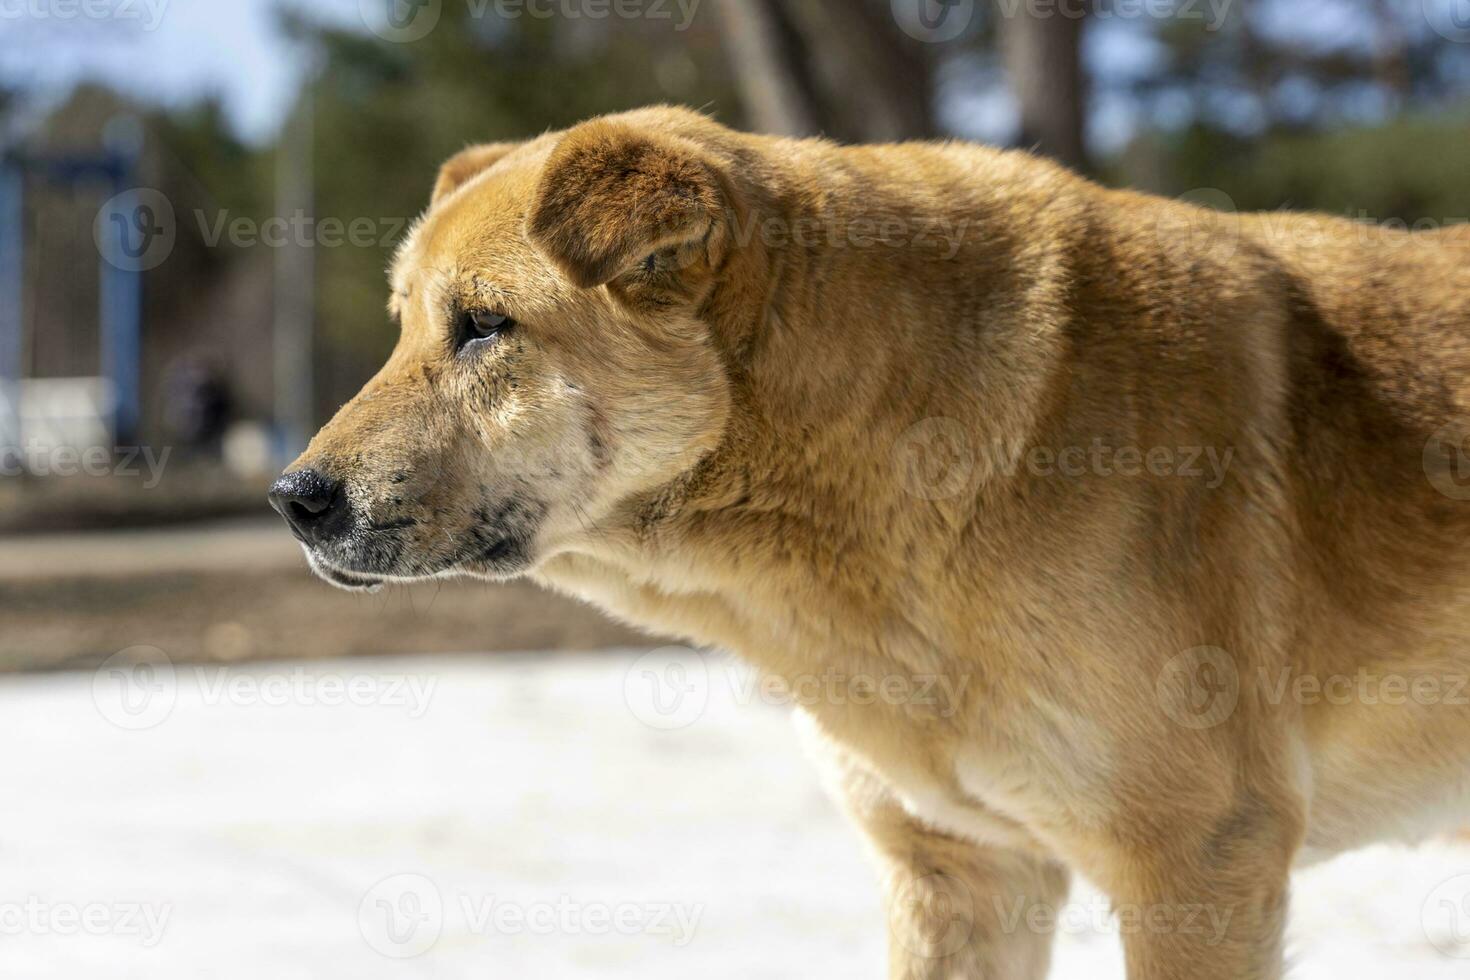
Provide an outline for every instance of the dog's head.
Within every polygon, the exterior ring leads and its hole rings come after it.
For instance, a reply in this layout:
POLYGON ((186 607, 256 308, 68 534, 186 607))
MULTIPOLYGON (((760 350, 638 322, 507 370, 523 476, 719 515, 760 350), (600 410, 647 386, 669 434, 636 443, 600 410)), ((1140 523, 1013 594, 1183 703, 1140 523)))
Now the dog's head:
POLYGON ((720 443, 730 409, 729 385, 717 342, 698 312, 716 286, 727 250, 730 186, 726 167, 700 144, 634 118, 599 120, 525 144, 498 144, 468 149, 443 165, 427 212, 405 241, 392 267, 390 308, 401 334, 387 365, 325 427, 272 488, 271 500, 301 540, 317 573, 344 588, 370 588, 387 581, 458 573, 503 578, 527 572, 633 499, 679 478, 720 443))

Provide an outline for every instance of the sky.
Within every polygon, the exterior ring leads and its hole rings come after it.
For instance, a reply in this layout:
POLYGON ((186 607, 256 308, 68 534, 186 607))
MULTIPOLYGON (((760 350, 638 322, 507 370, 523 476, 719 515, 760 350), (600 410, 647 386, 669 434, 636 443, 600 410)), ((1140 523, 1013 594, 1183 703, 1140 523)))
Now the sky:
MULTIPOLYGON (((218 93, 239 133, 252 142, 269 141, 288 108, 306 62, 276 30, 274 12, 280 6, 293 7, 321 20, 362 28, 385 0, 0 0, 0 80, 59 101, 78 81, 99 80, 150 102, 188 102, 207 92, 218 93), (64 15, 68 4, 90 4, 109 16, 64 15)), ((1016 124, 1016 107, 1002 84, 963 87, 969 95, 948 107, 944 117, 956 131, 972 137, 1004 142, 1016 124)), ((1158 52, 1129 22, 1098 22, 1089 36, 1088 59, 1095 69, 1110 72, 1148 69, 1158 52)), ((1100 106, 1099 128, 1117 131, 1126 120, 1113 118, 1108 106, 1100 106)))
MULTIPOLYGON (((390 0, 0 0, 0 82, 59 100, 79 81, 100 80, 147 101, 169 104, 192 101, 209 92, 219 94, 238 132, 253 143, 270 140, 289 106, 306 64, 305 52, 295 49, 276 29, 275 10, 286 5, 319 20, 365 29, 390 0)), ((1261 7, 1258 28, 1309 49, 1371 43, 1361 0, 1277 0, 1261 7)), ((1164 54, 1140 16, 1095 16, 1087 36, 1086 58, 1094 78, 1120 80, 1150 72, 1164 54)), ((1015 107, 999 78, 960 78, 941 114, 953 130, 966 136, 1004 142, 1015 125, 1015 107)), ((1088 121, 1093 142, 1106 151, 1132 131, 1138 107, 1123 97, 1098 97, 1088 121)), ((1457 33, 1456 39, 1470 44, 1470 0, 1393 0, 1423 7, 1425 21, 1457 33)), ((1201 12, 1222 15, 1243 0, 1187 0, 1201 12)), ((1168 0, 1115 0, 1113 7, 1124 10, 1156 10, 1168 0)), ((456 2, 452 0, 397 0, 401 2, 456 2)))
POLYGON ((276 31, 273 12, 281 5, 307 10, 319 20, 351 22, 359 18, 358 0, 0 0, 0 80, 26 89, 61 96, 79 81, 99 79, 145 100, 165 104, 192 101, 207 91, 219 92, 239 133, 256 142, 272 136, 290 102, 305 62, 276 31))

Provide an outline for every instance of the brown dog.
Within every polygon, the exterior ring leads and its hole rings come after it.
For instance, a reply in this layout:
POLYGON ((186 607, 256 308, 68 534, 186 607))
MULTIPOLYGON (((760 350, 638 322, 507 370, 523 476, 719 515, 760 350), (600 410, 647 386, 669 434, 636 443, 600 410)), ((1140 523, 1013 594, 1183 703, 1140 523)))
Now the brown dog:
POLYGON ((1027 927, 1026 909, 1061 903, 1072 867, 1113 897, 1135 980, 1258 980, 1282 973, 1282 926, 1292 865, 1380 839, 1415 839, 1470 817, 1470 487, 1460 481, 1470 374, 1470 238, 1463 228, 1407 235, 1320 216, 1236 216, 1097 186, 1029 155, 960 144, 847 147, 738 134, 687 110, 656 108, 598 120, 526 143, 475 147, 449 161, 393 268, 391 308, 403 332, 389 363, 324 430, 272 493, 322 576, 348 588, 446 574, 534 577, 651 628, 734 650, 793 689, 824 692, 801 703, 850 811, 871 837, 889 888, 893 977, 1043 977, 1051 934, 1027 927))

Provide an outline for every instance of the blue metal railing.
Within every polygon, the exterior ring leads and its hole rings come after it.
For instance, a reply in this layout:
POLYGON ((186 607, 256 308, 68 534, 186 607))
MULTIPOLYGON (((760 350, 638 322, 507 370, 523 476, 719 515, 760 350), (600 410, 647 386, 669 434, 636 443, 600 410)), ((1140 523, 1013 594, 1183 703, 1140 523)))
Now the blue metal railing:
MULTIPOLYGON (((115 200, 112 211, 130 215, 127 205, 133 193, 134 157, 117 152, 96 156, 44 156, 11 152, 0 157, 0 420, 0 451, 22 448, 20 382, 24 372, 24 260, 25 238, 24 207, 25 182, 29 176, 65 186, 96 182, 106 187, 115 200)), ((110 381, 116 396, 111 422, 114 446, 131 445, 136 439, 140 417, 141 387, 142 277, 133 253, 135 228, 127 221, 102 222, 96 231, 99 250, 99 313, 101 374, 110 381)))

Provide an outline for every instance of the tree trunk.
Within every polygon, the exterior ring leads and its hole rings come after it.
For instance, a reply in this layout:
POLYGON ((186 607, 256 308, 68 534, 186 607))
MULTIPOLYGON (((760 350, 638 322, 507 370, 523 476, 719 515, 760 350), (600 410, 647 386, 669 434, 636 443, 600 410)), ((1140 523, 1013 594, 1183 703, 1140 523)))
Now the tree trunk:
POLYGON ((726 47, 750 123, 759 131, 781 136, 811 136, 824 129, 823 116, 813 81, 807 69, 808 57, 804 42, 793 29, 779 0, 724 0, 717 5, 722 18, 726 47))
POLYGON ((1001 36, 1006 67, 1020 108, 1022 146, 1032 147, 1075 169, 1087 171, 1089 163, 1084 142, 1085 82, 1081 60, 1082 17, 1064 15, 1058 7, 1041 16, 1033 12, 1029 3, 1020 3, 1012 15, 1001 14, 1001 36))
POLYGON ((750 121, 759 130, 785 135, 823 135, 844 141, 867 142, 923 138, 933 136, 932 69, 928 47, 904 35, 892 18, 888 0, 720 0, 726 43, 750 121))

